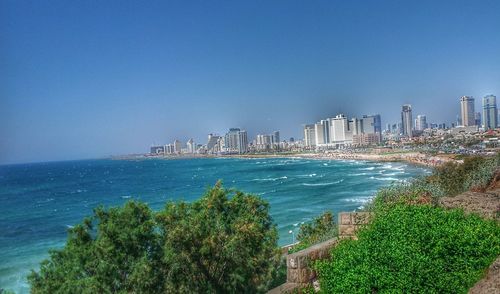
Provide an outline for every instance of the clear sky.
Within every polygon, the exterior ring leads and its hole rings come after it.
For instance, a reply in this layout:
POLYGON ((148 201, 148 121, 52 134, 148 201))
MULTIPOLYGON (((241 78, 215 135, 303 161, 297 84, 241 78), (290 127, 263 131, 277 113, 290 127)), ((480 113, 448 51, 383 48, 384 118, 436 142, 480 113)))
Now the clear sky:
POLYGON ((230 127, 247 128, 252 139, 256 133, 280 130, 283 138, 302 137, 301 126, 343 112, 351 117, 380 112, 384 124, 399 120, 401 103, 411 103, 415 114, 426 114, 429 122, 452 122, 459 112, 459 96, 474 95, 478 111, 483 96, 490 93, 500 96, 500 1, 249 1, 40 1, 4 0, 0 3, 0 163, 7 163, 88 158, 147 151, 151 143, 168 143, 177 138, 184 141, 193 137, 197 143, 206 143, 206 135, 211 132, 223 133, 230 127))

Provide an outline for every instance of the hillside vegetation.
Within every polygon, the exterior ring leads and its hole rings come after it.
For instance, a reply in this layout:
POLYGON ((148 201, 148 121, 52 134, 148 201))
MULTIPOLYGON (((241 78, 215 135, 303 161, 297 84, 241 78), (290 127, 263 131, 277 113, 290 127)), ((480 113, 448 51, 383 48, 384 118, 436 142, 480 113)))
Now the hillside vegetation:
POLYGON ((484 191, 498 172, 500 161, 500 155, 492 158, 471 157, 465 159, 463 164, 449 163, 437 168, 432 175, 407 183, 392 186, 379 192, 369 210, 376 214, 373 222, 358 232, 358 240, 343 240, 332 251, 331 259, 316 263, 322 292, 327 293, 464 293, 482 277, 486 268, 500 255, 500 227, 497 221, 483 219, 474 214, 466 214, 459 209, 447 210, 438 206, 439 198, 446 196, 453 196, 468 190, 484 191))

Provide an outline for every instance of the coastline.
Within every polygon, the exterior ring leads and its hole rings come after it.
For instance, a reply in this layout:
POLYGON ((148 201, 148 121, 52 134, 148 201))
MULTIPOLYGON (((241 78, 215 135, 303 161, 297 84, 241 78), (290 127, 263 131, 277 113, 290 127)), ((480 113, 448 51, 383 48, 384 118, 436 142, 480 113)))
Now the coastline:
POLYGON ((164 160, 181 159, 212 158, 298 158, 324 160, 362 160, 380 162, 403 162, 430 168, 436 167, 448 162, 459 162, 449 156, 441 155, 431 155, 420 152, 376 152, 356 152, 343 150, 344 151, 321 152, 281 153, 229 154, 224 155, 202 154, 185 154, 162 156, 164 155, 151 155, 147 154, 135 155, 112 157, 112 159, 122 160, 145 159, 166 159, 164 160))

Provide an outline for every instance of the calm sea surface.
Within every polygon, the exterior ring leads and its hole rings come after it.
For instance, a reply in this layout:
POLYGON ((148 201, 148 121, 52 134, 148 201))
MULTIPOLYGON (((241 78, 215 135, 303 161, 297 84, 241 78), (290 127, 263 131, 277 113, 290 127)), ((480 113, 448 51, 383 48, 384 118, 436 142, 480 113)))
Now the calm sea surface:
POLYGON ((428 172, 424 169, 401 163, 380 163, 360 161, 334 161, 285 158, 273 159, 232 159, 198 159, 122 161, 106 160, 95 160, 0 166, 0 287, 22 293, 29 292, 26 276, 31 268, 37 268, 40 261, 46 257, 49 248, 59 248, 64 245, 67 228, 81 221, 83 217, 91 215, 93 208, 99 205, 112 206, 121 205, 129 199, 136 199, 147 202, 155 209, 161 209, 166 201, 180 199, 191 201, 199 198, 209 186, 222 179, 226 187, 232 187, 261 196, 270 202, 272 215, 279 228, 280 245, 291 243, 292 237, 288 230, 297 231, 300 224, 327 210, 331 210, 335 213, 341 211, 352 211, 362 207, 380 187, 403 181, 428 172))

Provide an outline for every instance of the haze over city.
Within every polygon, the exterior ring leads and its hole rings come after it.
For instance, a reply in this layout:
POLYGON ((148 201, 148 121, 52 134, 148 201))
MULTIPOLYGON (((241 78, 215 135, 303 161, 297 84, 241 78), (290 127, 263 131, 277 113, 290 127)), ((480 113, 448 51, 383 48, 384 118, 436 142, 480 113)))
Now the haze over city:
POLYGON ((172 1, 143 4, 110 1, 105 3, 54 1, 47 2, 1 1, 0 7, 0 164, 102 157, 111 155, 147 152, 151 143, 164 144, 175 139, 192 139, 205 144, 208 133, 224 133, 231 127, 241 127, 248 131, 249 137, 279 129, 282 138, 302 137, 302 125, 344 112, 348 117, 379 113, 383 125, 400 121, 401 104, 411 103, 414 115, 425 114, 429 123, 453 123, 460 112, 460 96, 475 96, 477 111, 481 110, 481 99, 488 94, 500 95, 500 16, 500 1, 421 1, 413 3, 400 1, 353 1, 349 2, 323 1, 309 3, 305 1, 199 2, 172 1))

